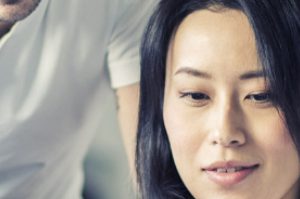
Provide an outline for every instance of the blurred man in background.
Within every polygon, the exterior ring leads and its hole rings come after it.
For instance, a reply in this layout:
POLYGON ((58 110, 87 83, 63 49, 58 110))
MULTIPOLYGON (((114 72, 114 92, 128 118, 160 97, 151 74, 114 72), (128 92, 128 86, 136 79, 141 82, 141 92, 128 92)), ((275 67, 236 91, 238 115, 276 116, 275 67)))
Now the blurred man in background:
POLYGON ((138 96, 139 64, 139 42, 145 25, 152 10, 154 1, 136 0, 91 0, 87 1, 77 0, 0 0, 0 92, 0 198, 19 199, 81 199, 83 180, 82 162, 91 141, 98 130, 100 121, 106 117, 104 103, 107 99, 106 78, 105 68, 108 66, 112 88, 116 88, 119 106, 119 115, 122 126, 124 139, 128 153, 132 153, 134 146, 134 138, 138 96))

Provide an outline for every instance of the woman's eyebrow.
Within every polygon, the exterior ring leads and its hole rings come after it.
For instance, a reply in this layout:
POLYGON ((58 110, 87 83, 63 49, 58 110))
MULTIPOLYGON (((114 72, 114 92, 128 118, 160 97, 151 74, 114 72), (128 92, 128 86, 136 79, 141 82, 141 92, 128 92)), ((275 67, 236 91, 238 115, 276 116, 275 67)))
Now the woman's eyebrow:
POLYGON ((249 71, 241 75, 240 74, 240 78, 239 76, 240 80, 246 80, 256 78, 260 78, 265 77, 265 75, 262 70, 256 70, 254 71, 249 71))
MULTIPOLYGON (((175 73, 174 75, 183 74, 190 75, 196 77, 207 79, 212 79, 212 77, 209 73, 202 71, 199 70, 191 67, 180 67, 175 73)), ((260 78, 265 77, 265 76, 262 70, 256 70, 252 71, 249 71, 244 73, 240 75, 239 79, 242 80, 247 80, 256 78, 260 78)))
POLYGON ((174 75, 183 74, 191 75, 191 76, 203 78, 208 79, 212 79, 212 76, 209 74, 205 72, 195 69, 191 67, 180 67, 175 73, 174 75))

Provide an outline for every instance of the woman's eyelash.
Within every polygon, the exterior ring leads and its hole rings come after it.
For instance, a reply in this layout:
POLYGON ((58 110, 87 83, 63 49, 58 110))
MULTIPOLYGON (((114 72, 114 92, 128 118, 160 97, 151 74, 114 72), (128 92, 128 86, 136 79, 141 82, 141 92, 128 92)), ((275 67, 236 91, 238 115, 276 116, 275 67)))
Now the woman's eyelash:
MULTIPOLYGON (((269 105, 274 104, 272 94, 269 92, 258 92, 256 93, 249 94, 244 98, 247 100, 249 100, 249 102, 259 105, 269 105)), ((179 92, 180 95, 179 96, 180 98, 184 98, 188 102, 194 104, 194 105, 197 104, 197 106, 200 104, 206 103, 208 99, 209 101, 210 99, 210 97, 204 93, 200 92, 179 92)))
POLYGON ((181 98, 188 97, 194 100, 205 100, 209 99, 209 95, 208 97, 206 94, 199 92, 180 92, 180 96, 181 98))
POLYGON ((258 102, 268 102, 272 101, 272 96, 270 92, 261 92, 263 93, 259 93, 251 94, 247 96, 246 95, 246 99, 248 99, 258 102))

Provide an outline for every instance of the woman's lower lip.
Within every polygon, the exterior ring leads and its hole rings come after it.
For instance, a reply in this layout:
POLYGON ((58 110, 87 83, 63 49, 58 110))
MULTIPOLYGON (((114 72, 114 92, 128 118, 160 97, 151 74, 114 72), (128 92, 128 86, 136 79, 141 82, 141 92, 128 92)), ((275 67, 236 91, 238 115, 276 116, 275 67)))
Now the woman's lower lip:
POLYGON ((253 168, 244 169, 239 171, 233 172, 225 172, 209 171, 207 170, 205 171, 208 176, 208 178, 217 184, 225 187, 229 187, 234 185, 237 184, 242 181, 254 172, 257 168, 258 167, 251 167, 253 168))

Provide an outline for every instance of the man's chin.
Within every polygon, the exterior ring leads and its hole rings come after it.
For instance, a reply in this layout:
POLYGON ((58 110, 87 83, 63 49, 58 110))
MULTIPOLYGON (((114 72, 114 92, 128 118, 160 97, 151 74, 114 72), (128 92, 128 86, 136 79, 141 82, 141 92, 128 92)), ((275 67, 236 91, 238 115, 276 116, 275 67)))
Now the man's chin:
POLYGON ((0 5, 10 5, 17 4, 21 2, 21 0, 0 0, 0 5))
POLYGON ((0 22, 3 23, 8 23, 12 24, 18 21, 22 20, 31 14, 36 8, 41 0, 0 0, 0 22))

